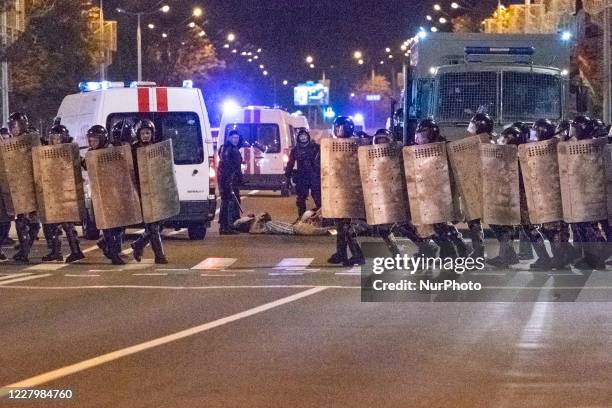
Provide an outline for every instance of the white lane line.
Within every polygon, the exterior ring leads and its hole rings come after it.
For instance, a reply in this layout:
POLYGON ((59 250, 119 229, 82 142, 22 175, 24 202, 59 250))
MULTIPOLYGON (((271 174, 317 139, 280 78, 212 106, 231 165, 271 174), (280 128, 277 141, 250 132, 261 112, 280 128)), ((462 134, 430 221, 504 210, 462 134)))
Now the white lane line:
POLYGON ((191 268, 193 270, 221 270, 229 267, 234 264, 238 260, 235 258, 208 258, 196 265, 191 268))
POLYGON ((66 274, 63 276, 68 277, 98 277, 101 275, 97 274, 66 274))
POLYGON ((273 269, 280 270, 278 269, 297 271, 302 270, 308 267, 314 260, 314 258, 283 258, 273 269))
MULTIPOLYGON (((268 289, 307 288, 322 287, 330 289, 361 289, 361 286, 341 285, 326 285, 326 286, 302 284, 280 284, 276 285, 230 285, 192 286, 194 287, 178 286, 128 285, 107 285, 67 286, 58 287, 50 286, 0 286, 0 289, 55 290, 73 290, 96 289, 129 289, 162 290, 200 290, 247 289, 268 289)), ((607 287, 607 289, 612 289, 612 287, 607 287)))
POLYGON ((253 269, 223 269, 219 271, 222 272, 229 272, 244 273, 255 272, 255 270, 253 269))
POLYGON ((33 274, 31 273, 17 273, 13 274, 10 274, 5 276, 1 276, 0 279, 0 280, 4 280, 18 278, 24 276, 28 276, 33 274))
POLYGON ((82 252, 85 253, 93 252, 94 251, 99 249, 100 248, 96 245, 92 246, 83 250, 82 252))
POLYGON ((172 236, 180 234, 186 231, 186 230, 187 229, 183 228, 177 231, 177 230, 170 232, 166 234, 163 235, 165 236, 172 236))
POLYGON ((199 276, 204 277, 234 277, 237 275, 235 274, 202 274, 199 276))
POLYGON ((350 272, 339 272, 335 273, 335 275, 344 276, 359 276, 362 274, 359 272, 352 272, 348 271, 350 272))
POLYGON ((82 371, 96 367, 121 358, 183 339, 243 319, 304 298, 326 290, 326 287, 315 287, 304 291, 219 319, 165 336, 138 344, 102 355, 67 366, 4 386, 0 390, 0 396, 6 396, 12 388, 30 388, 50 382, 82 371))
POLYGON ((56 271, 64 268, 71 264, 61 263, 41 263, 39 264, 33 265, 25 269, 26 270, 39 271, 56 271))
POLYGON ((156 268, 155 271, 158 272, 189 272, 192 270, 190 269, 174 269, 160 268, 156 268))
POLYGON ((254 195, 260 192, 260 190, 253 190, 251 191, 246 195, 250 196, 254 195))
POLYGON ((6 280, 4 280, 0 282, 0 286, 9 285, 9 284, 18 282, 27 281, 35 279, 38 279, 48 277, 53 275, 51 274, 39 274, 41 275, 36 275, 26 276, 18 278, 6 280))
POLYGON ((131 275, 136 276, 166 276, 169 274, 167 273, 134 273, 131 275))
POLYGON ((269 276, 302 276, 305 274, 302 272, 279 272, 275 273, 269 273, 269 276))

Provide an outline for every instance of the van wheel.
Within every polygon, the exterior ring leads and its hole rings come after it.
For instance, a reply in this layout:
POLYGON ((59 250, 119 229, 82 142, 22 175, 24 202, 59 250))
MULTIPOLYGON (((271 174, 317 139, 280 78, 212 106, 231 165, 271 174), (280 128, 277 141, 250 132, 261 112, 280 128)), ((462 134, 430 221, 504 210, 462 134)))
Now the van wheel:
POLYGON ((100 232, 95 223, 95 220, 92 220, 90 216, 88 210, 84 213, 86 213, 82 223, 83 235, 87 240, 97 240, 100 236, 100 232))
POLYGON ((188 227, 188 236, 190 240, 202 240, 204 239, 206 235, 207 229, 204 225, 192 225, 188 227))

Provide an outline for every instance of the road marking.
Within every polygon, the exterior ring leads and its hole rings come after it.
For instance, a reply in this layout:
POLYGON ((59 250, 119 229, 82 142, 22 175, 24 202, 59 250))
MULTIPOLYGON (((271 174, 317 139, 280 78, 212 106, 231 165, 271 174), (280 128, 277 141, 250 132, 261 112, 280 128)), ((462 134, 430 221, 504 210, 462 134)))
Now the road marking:
POLYGON ((155 269, 155 271, 162 272, 189 272, 192 270, 190 269, 176 269, 158 268, 160 269, 155 269))
POLYGON ((5 276, 1 276, 0 279, 0 280, 4 280, 17 278, 23 276, 28 276, 33 274, 31 273, 18 273, 14 274, 10 274, 5 276))
POLYGON ((33 265, 25 269, 25 270, 29 270, 36 271, 34 270, 49 271, 56 271, 64 268, 71 264, 61 263, 42 263, 34 265, 33 265))
POLYGON ((167 273, 134 273, 131 275, 136 276, 166 276, 169 274, 167 273))
POLYGON ((227 268, 236 262, 238 260, 235 258, 207 258, 207 259, 191 268, 193 270, 221 270, 227 268))
POLYGON ((66 274, 63 276, 68 277, 98 277, 101 275, 97 274, 66 274))
POLYGON ((244 273, 255 272, 255 270, 253 269, 236 269, 230 268, 232 269, 223 269, 219 271, 224 272, 229 272, 244 273))
POLYGON ((301 276, 305 274, 302 272, 278 272, 276 273, 269 273, 269 276, 301 276))
POLYGON ((26 276, 18 278, 0 281, 0 285, 3 285, 1 286, 7 285, 18 282, 27 281, 35 279, 38 279, 48 277, 53 275, 51 274, 43 274, 39 275, 36 275, 26 276))
POLYGON ((335 275, 344 276, 359 276, 362 274, 359 272, 352 272, 348 271, 350 272, 336 272, 335 275))
POLYGON ((286 270, 297 271, 302 270, 308 267, 314 260, 314 258, 283 258, 273 269, 282 269, 286 270))
POLYGON ((199 276, 206 277, 234 277, 237 275, 235 274, 202 274, 199 276))
POLYGON ((5 396, 10 393, 10 389, 21 388, 32 388, 79 372, 102 365, 115 360, 147 350, 167 344, 243 319, 301 299, 318 293, 327 289, 324 287, 315 287, 298 293, 216 320, 168 335, 105 354, 26 379, 0 388, 0 396, 5 396))
MULTIPOLYGON (((225 285, 195 286, 191 287, 181 286, 165 286, 143 285, 99 285, 77 286, 62 286, 58 287, 50 286, 0 286, 0 289, 55 290, 73 290, 96 289, 134 289, 157 290, 199 290, 246 289, 282 289, 293 288, 302 289, 319 287, 323 287, 329 289, 362 289, 361 286, 339 285, 328 285, 322 286, 318 285, 298 284, 280 284, 276 285, 225 285)), ((612 289, 612 287, 607 287, 607 289, 612 289)))
POLYGON ((176 230, 171 232, 167 234, 164 234, 164 236, 172 236, 177 235, 186 231, 185 227, 177 231, 176 230))
POLYGON ((100 248, 96 245, 92 246, 83 250, 82 252, 85 253, 93 252, 94 251, 99 249, 100 248))
POLYGON ((260 192, 260 190, 253 190, 251 191, 246 195, 250 196, 254 195, 260 192))

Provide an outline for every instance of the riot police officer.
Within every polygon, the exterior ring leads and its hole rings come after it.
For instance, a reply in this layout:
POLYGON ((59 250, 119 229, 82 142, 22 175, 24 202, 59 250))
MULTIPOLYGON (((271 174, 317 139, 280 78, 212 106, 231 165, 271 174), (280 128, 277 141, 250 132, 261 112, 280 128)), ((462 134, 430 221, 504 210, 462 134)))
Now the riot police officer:
MULTIPOLYGON (((33 242, 41 226, 36 219, 36 212, 26 214, 16 214, 15 224, 19 245, 19 250, 13 257, 14 261, 28 263, 29 253, 33 242)), ((11 137, 18 137, 27 134, 29 130, 29 122, 26 114, 21 112, 13 112, 8 119, 8 126, 11 137)))
POLYGON ((320 172, 321 168, 320 159, 320 146, 312 141, 308 130, 304 128, 300 128, 297 133, 297 145, 291 149, 288 162, 286 166, 285 175, 287 179, 287 184, 290 185, 292 178, 295 182, 296 190, 296 203, 298 211, 298 217, 302 216, 306 210, 306 201, 310 192, 317 209, 321 207, 321 191, 320 172), (294 167, 297 162, 297 170, 294 172, 294 167))
POLYGON ((240 190, 240 186, 242 183, 242 157, 240 152, 243 142, 242 138, 238 131, 234 129, 229 132, 224 144, 220 147, 219 152, 218 178, 221 197, 221 201, 219 217, 219 234, 224 235, 237 234, 233 226, 234 222, 239 218, 240 190))
POLYGON ((131 126, 129 122, 125 119, 117 122, 111 127, 110 134, 110 143, 114 146, 128 145, 132 145, 136 139, 135 130, 134 126, 131 126))
MULTIPOLYGON (((77 232, 73 223, 63 223, 61 224, 47 224, 43 225, 43 229, 48 248, 50 252, 42 258, 42 262, 59 261, 64 261, 61 251, 60 228, 65 232, 70 250, 70 255, 66 258, 65 263, 71 263, 82 259, 85 257, 80 248, 77 232)), ((73 142, 68 130, 65 126, 60 124, 55 124, 49 131, 48 141, 49 145, 56 145, 73 142)))
MULTIPOLYGON (((335 221, 337 231, 336 240, 336 252, 328 259, 328 263, 335 264, 343 264, 344 266, 361 265, 365 263, 365 259, 362 251, 351 225, 351 219, 342 218, 335 221), (347 250, 350 250, 352 256, 349 259, 347 250)), ((354 137, 355 129, 354 122, 350 117, 344 116, 339 116, 334 120, 333 129, 333 133, 336 138, 349 138, 354 137)))
MULTIPOLYGON (((447 223, 439 223, 433 225, 435 234, 433 239, 440 249, 439 257, 444 258, 449 257, 453 258, 460 257, 466 257, 469 253, 468 248, 461 234, 454 225, 447 223)), ((420 145, 432 143, 447 142, 446 138, 440 134, 440 130, 438 125, 435 120, 427 118, 418 123, 414 141, 416 145, 420 145)))
MULTIPOLYGON (((0 262, 7 259, 6 255, 2 252, 2 247, 6 240, 7 240, 10 229, 10 225, 11 221, 9 220, 0 222, 0 262)), ((6 139, 10 137, 9 129, 3 126, 0 130, 0 139, 6 139)), ((6 204, 0 203, 1 206, 6 204)), ((8 217, 8 214, 5 215, 8 217)), ((0 200, 2 200, 1 196, 0 200)))
MULTIPOLYGON (((488 135, 489 139, 493 139, 494 121, 487 113, 478 113, 471 118, 467 129, 468 133, 475 136, 484 134, 488 135)), ((474 258, 484 258, 485 247, 484 244, 484 234, 480 219, 476 219, 467 222, 469 233, 472 243, 473 253, 470 255, 474 258)))
MULTIPOLYGON (((582 222, 580 223, 574 223, 570 224, 574 243, 578 245, 578 249, 582 252, 582 257, 573 265, 579 269, 605 269, 605 260, 594 248, 603 240, 596 230, 593 222, 582 222)), ((578 115, 571 121, 569 132, 570 140, 586 140, 594 138, 594 122, 588 117, 584 115, 578 115)))
MULTIPOLYGON (((143 255, 144 248, 150 243, 154 253, 156 264, 167 264, 168 261, 164 253, 160 232, 161 226, 161 222, 145 223, 145 232, 135 241, 131 245, 133 251, 133 255, 136 261, 140 262, 143 255)), ((136 143, 134 145, 134 161, 136 172, 138 171, 137 158, 137 149, 152 144, 157 143, 158 139, 154 123, 147 119, 139 121, 135 126, 136 143)), ((140 180, 137 174, 136 180, 140 180)), ((140 183, 138 187, 140 191, 140 183)))
MULTIPOLYGON (((122 239, 123 228, 110 228, 102 231, 103 235, 102 239, 99 240, 97 244, 102 250, 105 256, 110 259, 113 265, 122 265, 126 262, 120 257, 122 244, 121 245, 122 239)), ((102 149, 109 147, 109 142, 108 133, 105 127, 100 125, 94 125, 88 130, 87 135, 90 151, 102 149)))

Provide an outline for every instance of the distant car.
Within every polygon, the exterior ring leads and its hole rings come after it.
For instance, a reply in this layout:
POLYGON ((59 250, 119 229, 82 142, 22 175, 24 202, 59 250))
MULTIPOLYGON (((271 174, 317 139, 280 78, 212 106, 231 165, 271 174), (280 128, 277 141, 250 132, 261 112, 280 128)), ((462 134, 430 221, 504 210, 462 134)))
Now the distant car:
MULTIPOLYGON (((119 120, 127 120, 132 123, 144 118, 152 119, 163 139, 171 138, 173 143, 175 171, 178 185, 180 204, 180 214, 164 222, 164 226, 175 228, 188 228, 189 239, 203 239, 215 215, 216 201, 214 177, 215 173, 208 158, 213 156, 210 124, 201 91, 194 88, 159 87, 152 83, 135 84, 127 88, 122 82, 112 83, 88 83, 82 88, 82 92, 66 96, 61 104, 57 115, 81 148, 86 148, 88 144, 86 133, 91 126, 98 124, 110 128, 119 120)), ((95 239, 100 234, 95 225, 95 218, 86 186, 87 217, 83 222, 84 233, 88 239, 95 239)))
POLYGON ((295 144, 295 139, 298 128, 309 128, 306 118, 300 115, 293 115, 282 109, 250 106, 232 111, 223 115, 219 129, 218 146, 222 145, 230 130, 237 129, 248 145, 242 148, 244 180, 244 189, 255 189, 281 191, 281 195, 286 196, 290 195, 291 190, 284 177, 286 165, 289 159, 290 150, 295 144))

